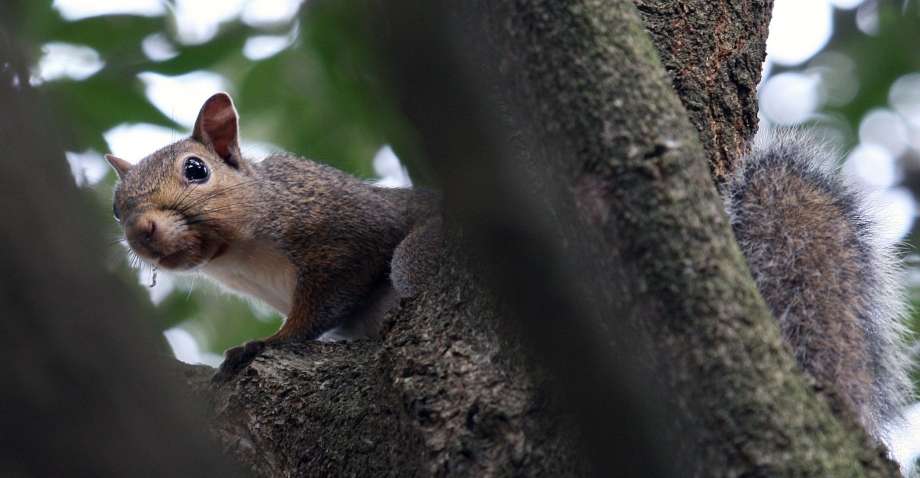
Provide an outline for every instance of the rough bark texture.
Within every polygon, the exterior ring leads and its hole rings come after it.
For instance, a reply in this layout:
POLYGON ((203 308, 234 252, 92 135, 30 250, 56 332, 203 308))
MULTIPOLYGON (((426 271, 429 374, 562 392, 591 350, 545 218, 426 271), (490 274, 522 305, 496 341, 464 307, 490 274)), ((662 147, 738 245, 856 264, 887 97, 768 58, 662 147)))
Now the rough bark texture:
POLYGON ((548 411, 548 405, 513 351, 499 341, 494 306, 487 293, 476 287, 477 280, 460 269, 441 268, 430 289, 403 304, 398 316, 387 322, 384 340, 329 344, 319 343, 271 349, 233 381, 218 388, 208 382, 213 370, 206 367, 179 367, 190 385, 213 404, 217 434, 226 447, 261 476, 561 476, 584 473, 584 465, 576 460, 569 422, 548 411))
MULTIPOLYGON (((418 128, 428 157, 437 158, 450 202, 502 279, 520 280, 516 287, 498 288, 510 311, 502 314, 479 278, 451 247, 430 287, 420 297, 403 302, 381 342, 325 345, 270 351, 237 379, 216 390, 199 381, 199 389, 215 403, 220 437, 261 475, 304 476, 340 474, 564 475, 585 473, 571 424, 578 423, 598 471, 629 463, 626 453, 609 462, 597 457, 634 449, 646 465, 655 454, 680 468, 679 476, 896 476, 897 471, 851 422, 834 419, 827 404, 813 393, 780 342, 778 329, 756 292, 730 232, 694 130, 631 3, 550 0, 529 2, 479 1, 437 5, 422 22, 399 24, 403 36, 418 31, 447 38, 416 37, 418 48, 395 56, 407 112, 418 128), (633 441, 613 438, 634 431, 626 427, 606 427, 610 440, 602 443, 576 409, 589 382, 563 376, 557 381, 578 391, 566 400, 547 399, 541 373, 524 364, 523 353, 501 325, 507 315, 543 331, 554 322, 562 338, 554 344, 579 359, 579 350, 565 347, 585 338, 577 325, 582 317, 602 319, 612 341, 646 337, 655 345, 645 350, 668 394, 660 396, 677 419, 675 447, 652 451, 640 432, 633 441), (556 303, 540 301, 552 292, 526 277, 548 278, 526 268, 528 253, 532 262, 558 263, 564 277, 578 276, 572 269, 585 266, 584 277, 556 303), (540 218, 553 244, 531 246, 534 218, 540 218), (592 311, 581 314, 570 304, 585 296, 592 311), (572 315, 553 315, 538 308, 545 302, 572 315), (559 409, 575 404, 572 421, 559 409)), ((710 149, 715 176, 724 175, 752 128, 754 62, 763 44, 735 22, 754 22, 761 39, 766 6, 761 2, 740 2, 723 21, 687 23, 720 32, 713 55, 698 49, 686 57, 680 46, 703 34, 678 21, 666 46, 662 44, 663 25, 653 26, 660 48, 695 73, 674 76, 686 104, 695 105, 696 125, 710 149), (727 41, 749 37, 757 49, 743 60, 721 64, 727 41), (737 103, 722 93, 736 89, 737 103)), ((565 359, 553 351, 554 341, 537 336, 531 345, 550 370, 565 359)), ((599 424, 628 423, 597 406, 599 424)), ((593 378, 627 384, 615 369, 593 378)), ((632 473, 667 476, 670 470, 648 466, 632 473)), ((708 2, 685 2, 679 7, 708 11, 708 2)), ((617 399, 613 390, 598 386, 599 397, 617 399)), ((632 399, 615 402, 643 414, 632 399)), ((659 10, 643 1, 647 19, 659 10)), ((684 10, 666 10, 675 19, 684 10)))
POLYGON ((709 156, 711 171, 719 185, 730 175, 741 156, 748 151, 749 140, 756 131, 758 122, 756 88, 760 80, 769 22, 773 4, 772 0, 736 2, 728 0, 698 1, 634 0, 674 86, 692 122, 700 134, 701 141, 709 156))

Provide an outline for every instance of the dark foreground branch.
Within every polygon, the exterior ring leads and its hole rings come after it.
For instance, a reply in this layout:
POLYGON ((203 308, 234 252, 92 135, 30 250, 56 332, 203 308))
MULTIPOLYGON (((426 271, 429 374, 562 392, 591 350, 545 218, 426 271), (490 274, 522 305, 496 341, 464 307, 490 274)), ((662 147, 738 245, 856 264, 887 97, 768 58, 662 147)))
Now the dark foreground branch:
POLYGON ((106 243, 88 198, 77 190, 57 142, 58 137, 39 95, 29 88, 28 71, 14 49, 6 21, 22 17, 0 13, 0 222, 0 316, 3 322, 0 344, 5 357, 0 375, 0 477, 92 476, 97 477, 149 476, 241 476, 209 439, 200 406, 183 389, 169 379, 163 364, 169 360, 166 345, 150 325, 154 322, 134 304, 128 287, 102 267, 106 243))

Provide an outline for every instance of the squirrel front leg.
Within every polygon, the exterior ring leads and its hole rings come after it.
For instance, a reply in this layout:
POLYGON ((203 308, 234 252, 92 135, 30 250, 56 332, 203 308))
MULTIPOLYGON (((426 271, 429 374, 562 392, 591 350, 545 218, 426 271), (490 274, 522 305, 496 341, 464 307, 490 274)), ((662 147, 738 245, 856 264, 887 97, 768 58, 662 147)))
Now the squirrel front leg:
POLYGON ((300 277, 297 282, 291 310, 281 328, 274 334, 262 341, 271 344, 298 341, 312 340, 320 335, 329 322, 334 321, 335 317, 330 317, 329 310, 325 313, 320 305, 330 300, 332 285, 327 281, 317 278, 309 279, 305 277, 300 277))
POLYGON ((326 282, 321 280, 310 280, 303 277, 298 279, 294 294, 292 308, 281 328, 274 334, 263 339, 254 340, 226 351, 224 360, 211 380, 220 383, 226 382, 245 368, 269 345, 314 339, 324 330, 320 327, 331 318, 323 318, 319 305, 323 301, 322 290, 329 290, 328 287, 320 287, 317 282, 326 282))

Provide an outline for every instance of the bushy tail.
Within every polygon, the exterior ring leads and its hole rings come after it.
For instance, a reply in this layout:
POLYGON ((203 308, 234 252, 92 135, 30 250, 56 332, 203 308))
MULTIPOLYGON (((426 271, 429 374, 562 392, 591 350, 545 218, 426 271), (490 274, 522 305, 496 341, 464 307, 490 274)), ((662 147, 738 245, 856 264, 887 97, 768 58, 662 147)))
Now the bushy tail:
POLYGON ((799 363, 821 386, 830 389, 839 402, 853 410, 872 436, 883 438, 885 424, 897 417, 910 391, 904 326, 905 304, 898 276, 899 268, 890 245, 881 239, 865 197, 839 174, 835 155, 828 147, 798 131, 787 131, 758 135, 753 152, 748 156, 726 188, 725 199, 732 226, 759 289, 781 327, 782 333, 799 363))

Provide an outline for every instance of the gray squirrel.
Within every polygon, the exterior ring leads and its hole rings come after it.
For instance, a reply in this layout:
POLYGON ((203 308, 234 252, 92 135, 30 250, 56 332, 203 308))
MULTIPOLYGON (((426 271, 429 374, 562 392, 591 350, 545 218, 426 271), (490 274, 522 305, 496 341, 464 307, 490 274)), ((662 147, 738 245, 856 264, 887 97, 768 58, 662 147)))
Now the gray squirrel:
MULTIPOLYGON (((373 323, 400 297, 413 296, 436 266, 440 225, 438 195, 421 189, 382 189, 331 167, 285 154, 274 154, 256 163, 240 153, 238 115, 229 96, 218 92, 203 104, 191 137, 161 148, 135 165, 111 155, 105 156, 120 177, 114 193, 114 214, 123 226, 129 247, 142 259, 162 269, 198 271, 234 292, 263 301, 288 317, 275 335, 228 350, 215 380, 224 381, 242 369, 269 344, 314 339, 334 326, 373 323)), ((873 435, 879 437, 884 423, 897 415, 907 393, 906 363, 901 342, 902 298, 894 276, 897 270, 891 251, 878 240, 863 197, 830 168, 833 159, 802 136, 787 133, 758 144, 726 187, 724 195, 732 226, 759 288, 780 324, 784 337, 804 370, 820 385, 830 388, 873 435)))

